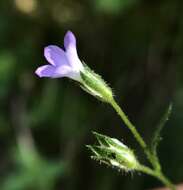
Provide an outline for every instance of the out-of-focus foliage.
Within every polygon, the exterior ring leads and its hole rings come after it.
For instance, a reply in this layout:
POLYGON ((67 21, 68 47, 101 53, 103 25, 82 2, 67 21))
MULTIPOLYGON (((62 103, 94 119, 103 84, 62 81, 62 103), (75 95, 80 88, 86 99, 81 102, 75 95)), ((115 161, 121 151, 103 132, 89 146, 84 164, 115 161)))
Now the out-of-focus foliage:
POLYGON ((139 1, 140 0, 121 0, 123 1, 119 0, 95 0, 94 3, 95 8, 96 6, 96 10, 103 12, 114 14, 119 14, 121 12, 129 10, 127 9, 129 8, 139 1))
MULTIPOLYGON (((157 181, 147 176, 134 175, 132 179, 130 175, 122 175, 111 169, 100 166, 91 160, 84 144, 93 144, 94 140, 90 131, 96 131, 119 139, 123 138, 124 143, 134 148, 138 148, 131 135, 110 107, 99 102, 66 79, 39 79, 35 76, 34 72, 37 67, 45 63, 43 55, 43 48, 50 44, 63 45, 63 35, 69 29, 73 31, 77 37, 79 57, 106 80, 114 90, 116 97, 133 122, 149 143, 156 126, 170 101, 174 103, 172 114, 162 133, 163 139, 159 148, 160 159, 165 172, 174 182, 179 183, 183 178, 183 151, 182 147, 183 121, 183 52, 183 3, 179 0, 161 0, 157 1, 147 0, 43 0, 0 0, 0 152, 0 177, 1 187, 5 190, 28 190, 34 189, 55 190, 59 189, 70 190, 84 189, 91 190, 112 190, 116 189, 135 190, 140 190, 160 185, 157 181), (25 140, 30 138, 34 148, 25 145, 25 150, 21 151, 20 140, 23 136, 25 140), (30 137, 24 132, 28 129, 30 137)), ((142 161, 141 152, 136 152, 140 154, 138 158, 142 161)))

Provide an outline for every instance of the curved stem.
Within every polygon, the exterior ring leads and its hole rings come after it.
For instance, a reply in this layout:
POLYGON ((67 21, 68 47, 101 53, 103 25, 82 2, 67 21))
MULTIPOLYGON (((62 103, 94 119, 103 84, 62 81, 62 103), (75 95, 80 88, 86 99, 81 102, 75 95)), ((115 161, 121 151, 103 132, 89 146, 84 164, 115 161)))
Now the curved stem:
POLYGON ((112 106, 116 111, 126 125, 132 133, 139 144, 143 149, 145 153, 146 154, 148 159, 153 166, 155 166, 155 162, 153 157, 151 153, 148 149, 147 145, 135 127, 130 121, 127 116, 116 102, 115 100, 112 100, 111 103, 112 106))
POLYGON ((168 187, 172 190, 176 190, 174 185, 167 179, 161 171, 159 165, 160 165, 158 161, 157 160, 148 148, 147 145, 140 134, 139 133, 136 128, 131 122, 128 118, 127 116, 116 102, 113 98, 110 103, 115 110, 118 114, 129 129, 134 136, 136 140, 142 148, 148 159, 154 168, 154 170, 148 167, 141 165, 139 167, 139 171, 141 171, 145 173, 155 177, 157 178, 168 187))
POLYGON ((163 185, 165 185, 172 190, 176 190, 176 189, 175 187, 167 177, 165 177, 163 173, 155 170, 152 170, 151 168, 141 165, 139 167, 139 171, 140 171, 147 174, 152 176, 158 179, 162 182, 165 184, 163 185))
POLYGON ((172 184, 170 180, 161 173, 160 173, 159 177, 158 177, 160 181, 161 181, 168 187, 172 190, 176 190, 176 187, 172 184))

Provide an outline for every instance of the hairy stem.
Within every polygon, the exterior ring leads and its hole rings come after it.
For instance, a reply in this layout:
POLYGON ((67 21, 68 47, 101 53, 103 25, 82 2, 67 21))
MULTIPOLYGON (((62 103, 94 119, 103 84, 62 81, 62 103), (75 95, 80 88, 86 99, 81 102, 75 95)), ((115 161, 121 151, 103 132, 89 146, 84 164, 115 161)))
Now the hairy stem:
POLYGON ((154 170, 148 167, 140 165, 139 170, 145 173, 155 177, 157 178, 168 187, 172 190, 176 190, 174 185, 167 179, 161 171, 159 162, 158 161, 148 148, 147 145, 140 134, 139 133, 136 128, 131 122, 128 118, 127 116, 116 102, 114 99, 110 102, 112 106, 118 114, 129 129, 135 138, 136 140, 142 148, 147 157, 149 161, 152 165, 154 169, 154 170))
POLYGON ((134 136, 137 141, 141 147, 142 147, 144 151, 147 156, 148 159, 153 166, 155 166, 155 161, 151 153, 148 149, 147 145, 139 133, 136 128, 130 121, 127 116, 116 102, 115 100, 112 100, 111 103, 112 106, 116 111, 126 125, 134 136))
POLYGON ((140 171, 147 174, 152 176, 158 179, 167 187, 171 190, 176 190, 176 189, 175 187, 167 177, 165 177, 163 173, 159 171, 153 170, 151 168, 141 165, 140 164, 139 171, 140 171))

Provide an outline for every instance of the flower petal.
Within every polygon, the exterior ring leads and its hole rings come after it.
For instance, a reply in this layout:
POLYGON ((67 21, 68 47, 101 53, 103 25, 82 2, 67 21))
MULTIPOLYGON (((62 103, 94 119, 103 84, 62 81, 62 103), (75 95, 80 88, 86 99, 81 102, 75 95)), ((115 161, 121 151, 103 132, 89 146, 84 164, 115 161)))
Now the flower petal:
POLYGON ((69 77, 69 74, 71 71, 70 67, 66 66, 55 67, 51 65, 45 65, 40 67, 34 72, 40 77, 45 77, 56 78, 65 77, 69 77))
POLYGON ((71 46, 75 48, 76 48, 76 39, 74 35, 71 31, 69 31, 65 34, 64 41, 64 46, 66 50, 71 46))
POLYGON ((64 44, 65 50, 66 48, 65 54, 69 63, 74 70, 78 72, 82 70, 83 70, 83 66, 78 56, 76 46, 76 39, 74 35, 71 31, 68 31, 65 36, 64 39, 64 44))
POLYGON ((48 62, 51 64, 55 66, 68 65, 68 61, 64 51, 60 48, 59 47, 54 45, 50 45, 50 46, 45 47, 44 51, 44 55, 48 62))
POLYGON ((50 65, 43 65, 45 66, 38 67, 36 71, 34 72, 40 77, 51 77, 53 74, 55 70, 55 67, 50 65))

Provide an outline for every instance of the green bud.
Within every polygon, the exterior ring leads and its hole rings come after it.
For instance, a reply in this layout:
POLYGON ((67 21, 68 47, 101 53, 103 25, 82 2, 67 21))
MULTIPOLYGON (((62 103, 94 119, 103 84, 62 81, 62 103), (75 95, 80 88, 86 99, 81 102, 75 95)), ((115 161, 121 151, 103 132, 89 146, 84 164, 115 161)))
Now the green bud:
POLYGON ((101 77, 93 71, 85 64, 83 64, 84 66, 84 70, 80 72, 81 77, 83 81, 81 87, 86 91, 92 95, 105 102, 110 102, 113 98, 113 94, 111 89, 101 77))
POLYGON ((137 170, 139 165, 139 163, 134 154, 133 151, 117 139, 108 137, 109 136, 102 135, 95 132, 94 133, 94 134, 98 141, 99 145, 88 145, 89 150, 91 150, 93 154, 91 157, 92 158, 100 162, 116 168, 120 170, 130 171, 137 170))

